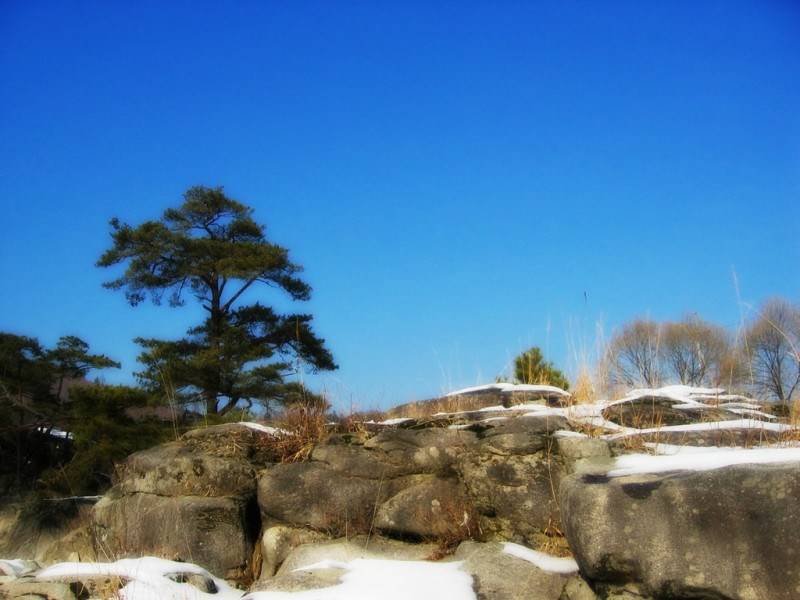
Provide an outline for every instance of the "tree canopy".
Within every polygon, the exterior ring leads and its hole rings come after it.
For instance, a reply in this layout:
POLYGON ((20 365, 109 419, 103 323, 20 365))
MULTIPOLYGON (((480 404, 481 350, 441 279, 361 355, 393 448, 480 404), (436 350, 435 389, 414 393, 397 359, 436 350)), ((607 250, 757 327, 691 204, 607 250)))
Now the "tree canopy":
POLYGON ((313 371, 337 369, 331 353, 311 327, 312 316, 307 314, 280 314, 260 302, 240 305, 247 292, 265 286, 281 290, 293 300, 304 301, 310 299, 311 287, 299 277, 303 267, 290 260, 288 250, 268 240, 264 227, 253 219, 253 209, 226 196, 223 189, 198 186, 188 189, 180 207, 166 210, 159 221, 148 221, 134 227, 112 218, 112 246, 102 254, 97 264, 101 267, 125 264, 124 274, 103 284, 109 289, 122 290, 130 304, 135 306, 148 298, 157 305, 166 299, 172 307, 184 305, 188 295, 192 295, 205 311, 205 319, 179 340, 136 339, 142 350, 139 359, 145 368, 137 374, 144 385, 187 402, 202 401, 208 414, 226 413, 242 401, 267 403, 281 398, 288 377, 303 368, 313 371))

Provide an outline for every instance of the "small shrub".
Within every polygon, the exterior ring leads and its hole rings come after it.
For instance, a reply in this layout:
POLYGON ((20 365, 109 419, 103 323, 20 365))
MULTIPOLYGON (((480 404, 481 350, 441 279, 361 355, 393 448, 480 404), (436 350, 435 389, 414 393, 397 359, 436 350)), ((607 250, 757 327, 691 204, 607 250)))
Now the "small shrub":
POLYGON ((516 381, 525 384, 537 384, 552 385, 565 390, 569 390, 569 383, 565 375, 550 362, 544 360, 541 349, 537 347, 531 347, 531 348, 517 356, 514 361, 514 372, 516 381))

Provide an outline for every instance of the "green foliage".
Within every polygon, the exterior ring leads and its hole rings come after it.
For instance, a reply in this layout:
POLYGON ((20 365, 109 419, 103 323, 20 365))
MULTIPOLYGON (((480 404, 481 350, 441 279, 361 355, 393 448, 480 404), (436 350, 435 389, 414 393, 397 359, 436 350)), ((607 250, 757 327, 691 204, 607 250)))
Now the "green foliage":
POLYGON ((569 389, 569 383, 565 375, 550 362, 544 360, 541 350, 537 347, 531 347, 531 348, 517 356, 514 361, 514 372, 516 381, 520 383, 529 384, 543 384, 552 385, 567 390, 569 389))
POLYGON ((244 294, 258 289, 259 284, 283 290, 294 300, 308 300, 312 289, 297 276, 303 268, 289 260, 288 250, 267 240, 264 227, 253 220, 252 209, 226 196, 221 188, 194 187, 187 190, 181 207, 166 210, 159 221, 148 221, 135 228, 112 219, 112 247, 101 256, 97 266, 126 265, 123 275, 104 284, 109 289, 123 290, 131 305, 136 305, 148 298, 159 305, 166 296, 171 307, 184 305, 186 293, 193 295, 206 312, 204 322, 188 330, 186 337, 178 340, 136 339, 142 350, 139 359, 144 368, 137 374, 142 384, 155 393, 185 402, 203 402, 208 414, 224 413, 243 403, 249 408, 255 400, 265 405, 281 400, 286 379, 303 367, 313 371, 337 369, 330 352, 311 328, 312 316, 305 314, 278 315, 273 309, 258 302, 237 307, 244 294))
POLYGON ((0 331, 0 423, 4 425, 0 429, 0 492, 26 489, 35 485, 39 476, 48 468, 60 467, 72 457, 73 443, 65 437, 51 434, 56 430, 70 431, 71 419, 64 402, 66 395, 62 393, 64 382, 69 379, 82 379, 90 370, 120 366, 106 356, 90 354, 88 344, 76 336, 66 336, 59 339, 55 348, 47 350, 34 338, 0 331))
POLYGON ((44 479, 49 489, 61 493, 76 494, 95 494, 107 488, 110 484, 115 464, 134 452, 157 444, 165 440, 170 433, 170 425, 154 421, 135 421, 126 413, 126 409, 148 404, 148 394, 140 389, 130 387, 92 384, 77 386, 70 390, 70 429, 74 445, 74 454, 71 460, 61 468, 51 471, 44 479))

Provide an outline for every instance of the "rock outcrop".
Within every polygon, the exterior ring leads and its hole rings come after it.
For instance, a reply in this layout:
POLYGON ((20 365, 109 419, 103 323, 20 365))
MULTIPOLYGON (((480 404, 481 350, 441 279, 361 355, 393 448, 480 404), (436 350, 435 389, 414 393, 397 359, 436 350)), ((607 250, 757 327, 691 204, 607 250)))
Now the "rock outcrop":
POLYGON ((562 516, 568 541, 584 576, 601 589, 629 584, 646 596, 657 598, 674 598, 722 600, 788 600, 800 597, 800 567, 797 558, 795 535, 800 525, 800 468, 797 463, 778 465, 740 465, 706 471, 689 471, 610 478, 596 475, 574 475, 566 478, 561 487, 562 516))
POLYGON ((252 577, 253 551, 261 529, 256 499, 256 470, 267 464, 272 457, 267 434, 241 425, 223 425, 189 432, 179 440, 131 455, 120 467, 117 483, 94 508, 94 532, 95 542, 101 554, 118 558, 151 555, 196 563, 228 579, 247 580, 252 577))
POLYGON ((433 540, 471 537, 480 531, 485 536, 532 544, 559 516, 555 493, 565 470, 553 432, 568 425, 562 418, 528 416, 483 422, 473 429, 409 428, 388 428, 364 442, 343 436, 335 436, 315 448, 309 462, 272 465, 259 476, 258 497, 264 524, 308 528, 336 535, 363 533, 373 530, 402 539, 433 540))
MULTIPOLYGON (((120 466, 116 485, 92 508, 90 522, 76 521, 67 535, 36 537, 35 559, 52 560, 154 556, 201 565, 182 573, 177 581, 197 576, 196 589, 212 585, 211 573, 263 591, 289 592, 342 585, 358 571, 359 560, 460 561, 461 565, 422 565, 448 572, 469 589, 470 582, 479 600, 787 600, 800 597, 800 574, 793 536, 800 525, 800 463, 757 464, 752 455, 738 455, 743 449, 715 450, 709 446, 746 446, 783 441, 796 430, 779 424, 750 401, 713 391, 676 386, 659 390, 638 390, 622 401, 567 407, 556 406, 563 395, 540 396, 531 404, 365 423, 350 433, 332 433, 314 447, 306 461, 277 461, 274 430, 245 424, 223 425, 189 432, 176 441, 132 455, 120 466), (534 547, 575 554, 567 570, 559 570, 557 560, 529 549, 534 547), (708 471, 688 470, 702 461, 708 471), (675 457, 646 454, 678 452, 675 457), (677 448, 663 444, 698 446, 677 448)), ((81 579, 37 581, 31 573, 0 582, 0 597, 71 599, 87 595, 74 585, 95 585, 81 579)), ((476 393, 514 398, 501 389, 489 385, 476 393)), ((0 519, 0 541, 15 518, 0 519)), ((800 455, 797 449, 766 458, 800 455)), ((35 531, 26 525, 13 531, 35 531)))

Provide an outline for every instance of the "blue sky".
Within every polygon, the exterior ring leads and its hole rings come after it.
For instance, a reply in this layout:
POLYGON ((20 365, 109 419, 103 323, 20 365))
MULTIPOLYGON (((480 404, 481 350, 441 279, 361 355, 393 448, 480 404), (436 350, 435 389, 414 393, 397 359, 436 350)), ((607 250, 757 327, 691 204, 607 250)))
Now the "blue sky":
MULTIPOLYGON (((800 298, 800 7, 794 2, 280 2, 5 2, 0 5, 0 193, 2 204, 0 328, 54 342, 59 335, 74 333, 123 363, 123 371, 106 373, 108 381, 127 382, 136 368, 133 336, 176 337, 199 318, 199 308, 128 307, 122 296, 99 287, 111 275, 92 266, 109 241, 107 222, 113 215, 133 224, 157 216, 193 184, 224 185, 230 195, 253 206, 272 239, 290 248, 316 292, 311 302, 294 309, 311 311, 342 369, 311 381, 329 391, 338 407, 367 409, 432 396, 449 388, 491 380, 527 345, 541 345, 556 363, 571 371, 583 349, 591 356, 599 327, 607 337, 625 320, 641 315, 670 320, 690 311, 735 328, 743 309, 774 294, 800 298)), ((288 302, 267 290, 249 296, 290 310, 288 302)))

